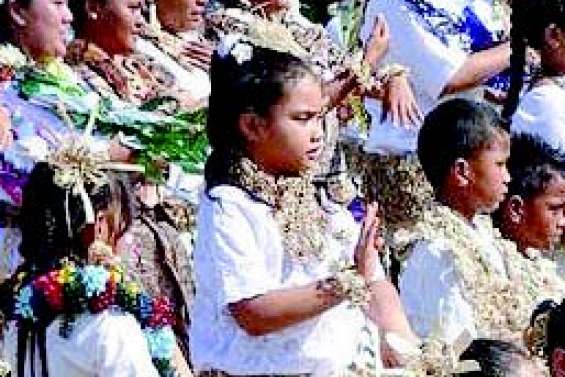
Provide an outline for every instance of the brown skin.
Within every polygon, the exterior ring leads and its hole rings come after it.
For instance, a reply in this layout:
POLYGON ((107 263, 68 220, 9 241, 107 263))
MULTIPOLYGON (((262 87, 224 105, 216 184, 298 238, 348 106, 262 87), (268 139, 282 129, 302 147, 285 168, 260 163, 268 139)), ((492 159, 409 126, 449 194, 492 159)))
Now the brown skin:
POLYGON ((176 33, 200 29, 204 24, 204 13, 208 0, 156 0, 157 10, 157 15, 162 26, 168 31, 174 34, 176 33))
POLYGON ((88 17, 79 35, 87 41, 95 44, 110 55, 129 55, 134 51, 136 39, 140 32, 144 22, 141 12, 141 0, 86 0, 86 9, 88 13, 88 17))
POLYGON ((553 177, 544 190, 529 198, 523 198, 515 194, 507 199, 501 204, 502 218, 501 230, 504 236, 516 242, 520 250, 524 251, 528 248, 534 248, 542 250, 551 250, 559 243, 564 231, 565 223, 565 180, 561 174, 555 172, 553 177))
POLYGON ((11 27, 14 33, 15 43, 30 57, 36 61, 42 62, 47 59, 57 57, 63 57, 66 53, 66 41, 72 20, 72 15, 68 7, 67 0, 32 0, 28 7, 23 6, 18 2, 9 2, 8 6, 11 23, 11 27))
POLYGON ((460 213, 463 217, 470 222, 477 213, 492 213, 504 199, 507 192, 507 186, 510 181, 510 177, 506 165, 510 152, 510 141, 509 136, 501 131, 486 145, 476 151, 467 159, 461 158, 455 161, 446 178, 438 199, 444 204, 460 213))
MULTIPOLYGON (((264 117, 256 114, 241 114, 239 122, 240 132, 245 137, 247 153, 250 158, 260 165, 262 169, 274 175, 295 176, 315 166, 322 147, 321 115, 323 104, 320 82, 314 77, 308 75, 288 85, 283 96, 264 117)), ((271 291, 259 296, 231 304, 229 308, 238 325, 253 337, 275 332, 315 317, 345 300, 331 289, 324 286, 324 282, 319 281, 305 286, 271 291)), ((355 264, 359 273, 369 282, 373 281, 373 276, 378 257, 378 250, 383 246, 383 241, 379 234, 380 220, 377 206, 373 204, 368 206, 367 213, 355 253, 355 264)), ((381 328, 396 330, 409 337, 413 337, 406 319, 403 313, 397 293, 389 282, 379 282, 372 287, 373 297, 369 311, 373 313, 371 318, 387 325, 381 328)))
POLYGON ((544 44, 540 51, 541 64, 544 71, 550 75, 559 75, 565 73, 565 31, 559 27, 554 25, 551 25, 546 28, 544 35, 544 44))
POLYGON ((13 140, 11 120, 8 111, 4 108, 0 106, 0 152, 7 149, 11 144, 13 140))
POLYGON ((444 89, 442 95, 452 94, 471 89, 480 85, 492 77, 510 67, 510 59, 511 51, 509 41, 498 46, 472 54, 468 57, 464 63, 451 79, 444 89))

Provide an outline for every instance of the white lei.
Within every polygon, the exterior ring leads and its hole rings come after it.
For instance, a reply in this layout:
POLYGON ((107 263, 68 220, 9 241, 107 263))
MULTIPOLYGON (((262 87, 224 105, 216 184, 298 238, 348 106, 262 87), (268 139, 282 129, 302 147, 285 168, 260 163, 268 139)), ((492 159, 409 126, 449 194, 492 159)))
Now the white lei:
POLYGON ((463 218, 447 207, 438 205, 424 214, 424 218, 411 229, 401 229, 395 233, 393 242, 401 248, 421 240, 433 242, 439 240, 444 242, 446 252, 450 252, 454 260, 455 268, 463 283, 463 293, 473 309, 476 326, 480 336, 511 340, 520 340, 522 331, 527 328, 531 311, 538 298, 556 291, 561 284, 554 269, 549 268, 550 261, 539 260, 535 263, 521 255, 513 242, 504 240, 488 216, 478 216, 475 222, 480 231, 469 226, 463 218), (497 249, 502 252, 509 278, 497 273, 489 266, 482 253, 483 244, 480 234, 490 233, 497 249))

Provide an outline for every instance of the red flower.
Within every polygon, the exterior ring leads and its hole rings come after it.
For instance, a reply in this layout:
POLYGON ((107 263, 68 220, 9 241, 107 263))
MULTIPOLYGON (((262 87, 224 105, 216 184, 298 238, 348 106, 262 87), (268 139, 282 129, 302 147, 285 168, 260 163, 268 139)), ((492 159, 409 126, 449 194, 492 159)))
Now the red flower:
POLYGON ((57 313, 63 310, 63 286, 59 282, 58 275, 58 271, 52 271, 47 274, 42 276, 41 276, 34 281, 35 288, 41 292, 45 298, 50 307, 53 312, 57 313))
POLYGON ((168 325, 174 326, 175 322, 175 316, 172 304, 167 297, 160 297, 154 299, 153 304, 153 312, 151 317, 148 322, 148 325, 151 327, 156 328, 168 325))
POLYGON ((89 308, 92 313, 99 313, 105 310, 110 306, 114 304, 117 291, 116 287, 116 283, 111 279, 109 279, 106 285, 106 290, 100 295, 93 297, 89 302, 89 308))

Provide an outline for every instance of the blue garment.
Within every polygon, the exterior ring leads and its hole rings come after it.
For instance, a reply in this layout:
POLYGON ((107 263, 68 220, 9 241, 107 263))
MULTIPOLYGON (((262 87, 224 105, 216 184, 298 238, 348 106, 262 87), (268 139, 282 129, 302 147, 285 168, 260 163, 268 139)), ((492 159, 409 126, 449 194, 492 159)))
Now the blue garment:
MULTIPOLYGON (((461 15, 454 14, 444 9, 438 8, 426 0, 403 0, 410 11, 419 16, 425 29, 431 33, 443 43, 448 46, 457 41, 459 48, 469 53, 479 52, 493 47, 501 43, 505 38, 503 30, 489 30, 481 19, 470 6, 465 6, 461 15)), ((510 71, 506 70, 487 81, 486 85, 495 89, 504 91, 508 90, 510 81, 510 71)))

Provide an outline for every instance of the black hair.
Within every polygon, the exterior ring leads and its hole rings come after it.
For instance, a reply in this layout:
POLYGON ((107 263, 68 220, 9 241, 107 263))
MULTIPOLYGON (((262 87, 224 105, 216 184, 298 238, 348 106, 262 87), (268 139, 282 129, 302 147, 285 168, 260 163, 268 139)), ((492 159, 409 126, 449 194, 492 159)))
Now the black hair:
MULTIPOLYGON (((0 3, 0 43, 13 42, 12 39, 14 38, 13 34, 13 30, 11 28, 11 21, 9 11, 10 1, 5 1, 2 3, 0 3)), ((26 8, 30 6, 33 0, 15 0, 19 5, 26 8)))
POLYGON ((460 357, 460 361, 469 360, 475 360, 480 366, 480 371, 474 371, 458 374, 457 377, 511 377, 517 368, 517 359, 526 359, 528 356, 526 351, 511 343, 498 340, 484 339, 475 339, 460 357))
POLYGON ((553 354, 556 349, 565 349, 565 334, 563 330, 565 329, 565 300, 558 304, 552 300, 546 300, 539 304, 533 312, 530 319, 530 326, 534 327, 539 318, 544 315, 548 316, 545 334, 536 334, 539 336, 545 336, 545 339, 538 339, 543 344, 542 355, 546 360, 550 367, 552 367, 551 359, 553 354))
MULTIPOLYGON (((32 171, 24 188, 22 205, 19 217, 19 223, 22 239, 20 251, 24 261, 12 278, 3 283, 0 292, 3 296, 0 302, 0 309, 10 319, 14 309, 13 287, 30 283, 35 277, 57 267, 63 257, 82 263, 87 261, 87 243, 91 242, 89 231, 81 198, 55 184, 53 170, 47 163, 38 163, 32 171), (17 281, 22 273, 26 274, 23 281, 17 281)), ((127 184, 125 180, 109 174, 109 181, 100 187, 87 186, 86 189, 95 212, 112 208, 118 213, 121 221, 127 225, 131 222, 131 204, 126 188, 127 184)), ((37 342, 42 364, 41 377, 48 377, 46 357, 45 330, 53 319, 25 327, 18 328, 18 364, 16 377, 24 377, 28 339, 32 339, 30 346, 34 351, 37 342)), ((118 224, 113 224, 115 232, 125 232, 125 226, 119 228, 118 224)), ((34 352, 30 352, 32 360, 34 352)))
POLYGON ((437 194, 441 191, 448 172, 458 158, 467 158, 479 149, 485 147, 498 135, 505 133, 500 116, 489 104, 458 98, 444 102, 438 106, 427 115, 418 136, 418 156, 426 177, 437 194))
POLYGON ((264 48, 253 46, 251 58, 240 65, 231 53, 222 57, 216 51, 212 58, 210 78, 211 78, 211 94, 209 100, 209 109, 207 123, 207 135, 213 151, 206 164, 205 175, 208 188, 216 184, 216 179, 225 168, 226 157, 235 152, 245 152, 245 141, 239 130, 239 119, 242 114, 249 113, 254 113, 260 116, 267 116, 274 105, 284 96, 286 88, 306 76, 316 77, 307 63, 293 55, 264 48))
POLYGON ((511 65, 511 72, 510 87, 506 103, 502 114, 505 121, 509 122, 516 110, 518 106, 521 91, 524 84, 524 78, 527 52, 527 48, 530 47, 538 51, 542 49, 544 42, 544 34, 547 27, 552 24, 565 29, 565 0, 515 0, 511 2, 512 11, 511 18, 511 46, 512 52, 510 61, 511 65))
POLYGON ((518 195, 525 199, 531 198, 546 189, 549 183, 556 175, 565 173, 565 158, 558 150, 553 148, 539 137, 525 134, 521 134, 512 137, 511 144, 511 153, 507 165, 511 178, 508 188, 508 195, 518 195))

